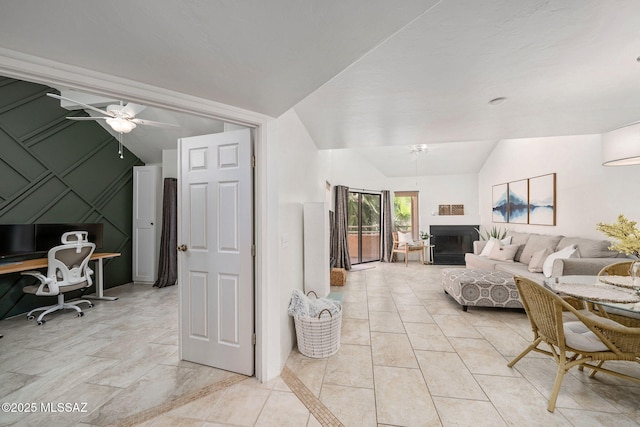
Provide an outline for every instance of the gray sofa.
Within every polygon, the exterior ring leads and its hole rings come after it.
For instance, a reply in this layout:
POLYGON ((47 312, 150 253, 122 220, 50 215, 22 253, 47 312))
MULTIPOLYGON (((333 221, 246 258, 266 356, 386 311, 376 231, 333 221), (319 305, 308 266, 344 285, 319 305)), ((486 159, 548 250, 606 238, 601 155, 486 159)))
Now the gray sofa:
POLYGON ((474 252, 465 254, 466 269, 503 271, 515 275, 527 277, 541 283, 546 277, 541 273, 531 273, 528 268, 533 254, 542 249, 547 248, 552 252, 556 252, 575 243, 580 258, 554 259, 551 276, 554 277, 566 275, 596 275, 604 266, 620 261, 625 255, 608 249, 611 243, 606 240, 601 240, 527 233, 509 232, 508 236, 512 236, 511 245, 520 245, 513 261, 499 261, 480 255, 487 241, 473 241, 474 252))

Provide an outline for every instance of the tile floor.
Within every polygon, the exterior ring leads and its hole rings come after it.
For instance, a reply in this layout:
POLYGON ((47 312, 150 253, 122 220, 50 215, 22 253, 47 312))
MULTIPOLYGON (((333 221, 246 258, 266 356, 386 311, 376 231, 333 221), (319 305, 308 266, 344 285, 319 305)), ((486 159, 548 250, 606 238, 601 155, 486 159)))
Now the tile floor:
MULTIPOLYGON (((543 425, 580 426, 640 426, 640 384, 600 374, 594 380, 575 368, 565 377, 554 414, 545 411, 555 375, 555 364, 549 357, 532 353, 511 369, 505 365, 528 344, 531 334, 525 313, 516 310, 474 309, 464 312, 440 287, 441 268, 412 262, 408 265, 375 263, 375 268, 349 273, 346 286, 331 289, 343 293, 344 303, 341 350, 329 359, 308 359, 294 350, 287 362, 287 369, 346 426, 532 426, 543 425)), ((220 425, 265 426, 316 426, 321 425, 281 377, 260 385, 254 378, 234 380, 234 374, 177 360, 177 288, 158 289, 142 285, 125 285, 106 291, 121 298, 116 302, 99 301, 81 320, 68 312, 54 316, 41 328, 21 317, 0 321, 0 328, 5 336, 0 342, 0 402, 87 402, 87 413, 0 413, 0 425, 35 426, 41 425, 76 426, 127 424, 127 416, 156 407, 225 380, 234 383, 142 422, 144 426, 216 426, 220 425)), ((640 378, 640 364, 623 363, 616 367, 640 378)))

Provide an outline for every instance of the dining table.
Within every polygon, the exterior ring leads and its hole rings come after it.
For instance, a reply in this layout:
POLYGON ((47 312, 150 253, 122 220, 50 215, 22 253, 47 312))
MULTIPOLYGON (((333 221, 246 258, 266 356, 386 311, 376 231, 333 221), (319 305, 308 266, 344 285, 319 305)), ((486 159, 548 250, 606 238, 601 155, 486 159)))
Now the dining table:
POLYGON ((630 276, 604 276, 582 275, 572 275, 570 276, 562 276, 545 279, 544 285, 551 290, 559 294, 573 297, 588 303, 601 307, 608 312, 613 312, 635 318, 640 318, 640 289, 634 284, 630 276))

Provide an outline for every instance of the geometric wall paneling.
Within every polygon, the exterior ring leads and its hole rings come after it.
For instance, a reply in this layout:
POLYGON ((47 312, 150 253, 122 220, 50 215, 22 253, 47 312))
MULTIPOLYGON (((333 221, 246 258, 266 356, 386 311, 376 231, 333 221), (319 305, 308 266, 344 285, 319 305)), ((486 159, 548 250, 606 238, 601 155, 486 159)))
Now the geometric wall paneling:
MULTIPOLYGON (((117 156, 118 142, 96 122, 71 121, 64 118, 70 115, 84 115, 80 112, 71 112, 60 107, 59 102, 45 95, 53 90, 45 86, 0 76, 0 223, 62 223, 101 222, 104 226, 103 252, 122 252, 122 257, 105 260, 104 285, 108 288, 130 282, 132 277, 131 250, 133 182, 132 177, 133 167, 144 164, 125 148, 124 160, 117 156)), ((21 287, 32 282, 32 278, 10 274, 0 276, 0 318, 18 314, 45 303, 42 298, 24 294, 21 287)))

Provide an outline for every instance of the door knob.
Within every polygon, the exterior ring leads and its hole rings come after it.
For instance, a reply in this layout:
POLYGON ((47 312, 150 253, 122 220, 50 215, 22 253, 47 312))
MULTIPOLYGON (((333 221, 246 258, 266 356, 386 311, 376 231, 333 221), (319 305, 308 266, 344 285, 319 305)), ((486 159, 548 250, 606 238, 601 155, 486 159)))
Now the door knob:
POLYGON ((188 248, 187 245, 183 244, 181 246, 180 244, 177 248, 178 251, 187 251, 188 248))

